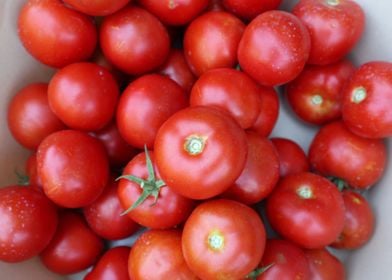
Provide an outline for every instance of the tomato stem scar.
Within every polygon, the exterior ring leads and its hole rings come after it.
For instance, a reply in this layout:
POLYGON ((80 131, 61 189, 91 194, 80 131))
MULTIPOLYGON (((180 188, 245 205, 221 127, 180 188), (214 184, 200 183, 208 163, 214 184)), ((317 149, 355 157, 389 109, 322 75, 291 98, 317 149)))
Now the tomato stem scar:
POLYGON ((365 100, 367 96, 367 92, 365 88, 363 87, 356 87, 358 88, 354 88, 352 92, 351 99, 352 102, 358 104, 365 100))
POLYGON ((305 199, 309 199, 313 197, 313 193, 311 188, 308 186, 301 186, 301 187, 297 189, 296 193, 302 198, 305 199))
POLYGON ((336 6, 340 4, 340 0, 328 0, 326 1, 328 5, 332 6, 336 6))
POLYGON ((208 245, 212 250, 217 251, 221 250, 224 246, 224 237, 220 231, 214 230, 208 236, 208 245))
POLYGON ((313 95, 311 99, 312 104, 317 105, 321 105, 323 102, 323 97, 321 95, 317 94, 315 95, 313 95))
POLYGON ((197 155, 203 152, 204 148, 206 143, 207 137, 196 135, 190 135, 185 139, 184 148, 186 152, 191 155, 197 155))

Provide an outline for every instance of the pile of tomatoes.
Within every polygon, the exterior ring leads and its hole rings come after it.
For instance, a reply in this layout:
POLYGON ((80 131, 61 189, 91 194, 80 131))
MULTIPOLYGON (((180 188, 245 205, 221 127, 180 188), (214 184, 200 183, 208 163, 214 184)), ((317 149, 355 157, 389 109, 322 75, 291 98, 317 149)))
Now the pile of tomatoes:
POLYGON ((352 0, 299 0, 291 11, 279 10, 281 0, 188 0, 117 0, 113 1, 49 0, 27 0, 19 12, 18 35, 25 49, 40 62, 56 69, 49 82, 28 84, 15 94, 8 107, 8 126, 15 140, 32 152, 26 163, 25 174, 15 186, 5 186, 0 189, 0 261, 15 263, 37 256, 49 270, 64 275, 86 271, 85 280, 106 279, 346 279, 344 266, 331 249, 357 249, 369 242, 374 229, 374 214, 363 193, 377 183, 383 175, 387 161, 386 138, 392 135, 392 62, 372 61, 355 67, 347 56, 361 38, 365 25, 365 14, 360 5, 352 0), (318 129, 307 152, 292 139, 270 136, 277 121, 282 99, 290 106, 292 117, 318 129))

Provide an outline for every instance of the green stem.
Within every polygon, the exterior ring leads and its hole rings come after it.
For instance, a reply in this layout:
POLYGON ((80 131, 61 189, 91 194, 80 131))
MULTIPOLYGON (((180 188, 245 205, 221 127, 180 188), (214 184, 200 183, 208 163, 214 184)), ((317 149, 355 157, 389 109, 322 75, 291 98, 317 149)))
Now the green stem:
POLYGON ((258 277, 259 276, 265 272, 269 269, 275 264, 273 263, 272 263, 268 265, 260 268, 258 268, 251 272, 246 276, 246 279, 256 280, 258 277))

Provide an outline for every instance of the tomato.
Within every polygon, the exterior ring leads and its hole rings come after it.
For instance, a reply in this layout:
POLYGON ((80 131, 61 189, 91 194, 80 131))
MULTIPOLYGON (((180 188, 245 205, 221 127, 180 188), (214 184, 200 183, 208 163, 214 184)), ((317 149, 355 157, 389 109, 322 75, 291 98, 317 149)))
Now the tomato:
POLYGON ((88 59, 94 52, 97 42, 97 31, 93 21, 90 17, 67 7, 59 0, 28 0, 21 9, 18 18, 18 31, 19 37, 24 47, 31 55, 44 64, 54 67, 60 68, 72 63, 88 59))
POLYGON ((259 266, 261 268, 268 268, 256 278, 259 280, 277 280, 275 279, 284 280, 309 280, 311 279, 309 266, 305 255, 302 249, 295 244, 287 240, 279 239, 268 239, 266 243, 265 250, 259 266))
POLYGON ((244 73, 231 68, 219 68, 205 71, 195 83, 191 91, 190 100, 190 106, 213 106, 222 109, 228 113, 239 123, 242 128, 246 129, 253 125, 260 112, 260 98, 257 83, 244 73))
POLYGON ((38 255, 49 243, 55 233, 58 222, 57 212, 55 206, 41 193, 31 188, 19 186, 5 186, 0 189, 0 261, 15 263, 24 261, 38 255))
POLYGON ((138 148, 143 148, 145 144, 148 148, 152 148, 154 143, 157 132, 161 125, 165 121, 173 114, 179 110, 186 107, 188 103, 185 92, 176 82, 165 76, 157 74, 146 74, 131 82, 124 91, 119 101, 116 118, 119 131, 123 138, 131 145, 138 148))
POLYGON ((247 20, 251 20, 260 14, 266 11, 270 10, 274 10, 278 8, 282 1, 283 0, 222 0, 223 4, 225 8, 231 12, 239 17, 247 20))
POLYGON ((342 60, 333 64, 323 65, 307 65, 301 73, 296 79, 289 83, 285 86, 287 100, 290 106, 299 118, 308 123, 317 125, 321 125, 341 118, 342 90, 353 73, 355 69, 352 63, 348 60, 342 60))
POLYGON ((96 262, 100 255, 104 246, 103 242, 89 227, 81 215, 75 212, 65 211, 60 213, 59 220, 59 224, 56 232, 49 244, 40 254, 40 258, 42 262, 49 270, 59 274, 72 274, 84 270, 96 262))
POLYGON ((117 195, 118 182, 111 178, 108 183, 103 192, 93 203, 83 208, 83 213, 86 220, 91 229, 99 236, 108 240, 116 240, 125 238, 130 236, 139 229, 139 225, 127 216, 120 215, 126 210, 121 205, 119 198, 117 195))
POLYGON ((312 169, 325 176, 331 176, 336 177, 345 181, 352 187, 360 189, 365 189, 371 187, 380 179, 384 172, 387 158, 387 152, 385 144, 381 139, 369 139, 361 137, 353 133, 340 121, 337 121, 326 125, 321 128, 314 137, 309 148, 309 159, 312 169))
POLYGON ((155 69, 165 62, 170 50, 170 40, 167 30, 157 18, 147 11, 141 8, 133 6, 128 6, 113 14, 104 17, 100 29, 100 45, 105 56, 112 64, 128 74, 135 75, 142 74, 155 69))
POLYGON ((159 129, 154 146, 157 167, 162 178, 173 190, 186 197, 194 199, 205 199, 218 195, 230 187, 241 173, 246 161, 247 151, 246 133, 227 113, 211 107, 196 106, 180 110, 169 118, 159 129))
POLYGON ((24 87, 13 96, 8 106, 7 119, 9 129, 15 140, 25 147, 33 150, 37 148, 40 143, 45 137, 54 132, 65 128, 65 126, 51 110, 49 106, 47 88, 48 90, 48 84, 44 83, 33 83, 24 87))
POLYGON ((262 85, 269 86, 274 86, 283 84, 292 80, 298 76, 304 67, 309 55, 310 47, 310 36, 304 24, 296 17, 290 13, 283 11, 274 10, 262 13, 251 21, 247 26, 240 41, 238 49, 238 60, 242 69, 262 85))
POLYGON ((266 238, 265 228, 259 215, 251 208, 241 203, 235 201, 223 199, 216 199, 201 203, 195 209, 185 223, 183 231, 182 241, 182 245, 184 257, 191 270, 201 279, 240 279, 244 277, 255 268, 263 255, 266 238))
POLYGON ((130 0, 113 0, 109 1, 95 0, 65 0, 63 1, 74 8, 74 9, 86 14, 93 16, 106 16, 111 14, 119 10, 132 1, 130 0))
POLYGON ((232 14, 222 11, 210 11, 202 14, 192 21, 187 27, 183 38, 184 53, 187 61, 192 71, 198 76, 210 69, 226 67, 233 67, 237 62, 237 51, 238 45, 245 27, 244 23, 232 14))
POLYGON ((57 116, 69 127, 75 129, 88 131, 101 129, 112 119, 117 103, 119 92, 117 83, 110 72, 103 67, 93 63, 82 62, 68 65, 60 70, 51 78, 48 89, 48 98, 50 107, 57 116))
POLYGON ((343 91, 343 104, 342 113, 344 122, 351 131, 361 136, 371 138, 383 138, 392 136, 392 113, 391 109, 392 103, 392 63, 383 61, 373 61, 361 65, 354 74, 343 91))
POLYGON ((303 172, 310 171, 310 165, 307 156, 301 146, 291 139, 279 137, 275 137, 270 139, 277 151, 279 160, 280 176, 283 177, 292 174, 303 172))
POLYGON ((338 238, 335 242, 331 244, 332 247, 342 249, 356 249, 366 244, 371 238, 373 234, 375 226, 375 219, 373 211, 369 203, 362 195, 358 193, 353 191, 346 190, 342 192, 346 210, 345 214, 346 220, 343 230, 338 238))
POLYGON ((311 39, 311 48, 308 63, 313 64, 324 65, 336 62, 341 59, 350 52, 359 40, 364 30, 365 22, 365 15, 360 5, 355 1, 347 0, 343 1, 333 0, 299 0, 292 10, 292 13, 298 17, 306 26, 309 31, 311 39))
POLYGON ((326 249, 322 248, 323 249, 314 249, 308 250, 310 249, 304 251, 309 264, 311 279, 316 280, 342 280, 346 279, 345 267, 341 261, 326 249))
POLYGON ((142 6, 153 14, 157 16, 164 24, 169 25, 184 25, 190 22, 198 15, 208 6, 209 2, 208 0, 149 0, 139 0, 139 2, 142 6))
POLYGON ((100 141, 82 132, 74 130, 63 130, 54 133, 45 138, 38 148, 37 155, 37 164, 38 174, 41 178, 45 194, 53 201, 60 206, 72 208, 77 208, 85 206, 92 203, 102 192, 107 183, 109 175, 109 168, 108 161, 105 149, 100 141))
POLYGON ((118 187, 118 196, 124 209, 128 209, 127 213, 130 218, 140 224, 146 227, 158 229, 170 228, 175 226, 184 221, 188 217, 194 206, 193 201, 178 194, 171 189, 170 185, 166 185, 161 179, 160 174, 155 164, 155 155, 152 151, 147 151, 149 160, 145 151, 135 156, 126 166, 123 171, 123 175, 118 187), (127 175, 131 175, 144 180, 143 184, 137 181, 137 182, 127 179, 127 175), (145 198, 139 203, 138 199, 145 196, 145 198))
POLYGON ((130 280, 128 273, 128 260, 130 248, 125 246, 119 246, 110 249, 103 254, 90 272, 85 276, 84 280, 130 280))
POLYGON ((239 201, 245 204, 254 204, 265 198, 271 193, 279 178, 279 160, 277 152, 273 144, 266 138, 257 134, 257 133, 251 131, 247 132, 248 152, 247 160, 244 168, 241 174, 232 186, 228 190, 223 193, 223 198, 224 197, 239 201))
POLYGON ((321 248, 335 241, 343 229, 345 220, 345 211, 344 202, 341 194, 334 184, 324 177, 308 172, 303 172, 283 177, 267 200, 266 211, 268 219, 272 227, 283 237, 298 244, 302 247, 307 248, 321 248))
POLYGON ((181 231, 172 229, 170 230, 148 230, 140 235, 134 244, 129 255, 128 266, 129 275, 130 279, 137 280, 147 279, 152 280, 171 279, 194 280, 198 279, 190 269, 186 263, 182 252, 181 231))

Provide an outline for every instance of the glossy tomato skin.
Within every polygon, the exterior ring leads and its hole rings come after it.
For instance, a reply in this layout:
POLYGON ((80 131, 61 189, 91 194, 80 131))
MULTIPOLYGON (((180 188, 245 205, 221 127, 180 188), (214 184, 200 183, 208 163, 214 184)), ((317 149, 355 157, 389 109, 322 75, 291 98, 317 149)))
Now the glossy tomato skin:
POLYGON ((342 111, 343 119, 348 128, 355 133, 361 136, 369 138, 383 138, 392 136, 392 113, 391 109, 392 103, 392 63, 383 61, 371 61, 360 66, 353 75, 348 84, 343 91, 343 106, 342 111))
POLYGON ((89 228, 82 215, 75 212, 65 211, 60 213, 59 218, 59 224, 56 232, 49 244, 40 254, 40 258, 43 264, 51 271, 63 275, 75 273, 87 268, 96 262, 102 252, 104 245, 102 240, 89 228))
POLYGON ((100 141, 82 132, 74 130, 63 130, 54 133, 45 138, 38 148, 37 155, 37 164, 38 174, 41 178, 45 194, 53 201, 57 204, 64 207, 73 208, 83 207, 93 202, 102 192, 107 183, 109 176, 109 166, 106 152, 104 147, 100 141))
POLYGON ((201 279, 242 279, 252 271, 258 264, 263 254, 266 240, 266 235, 263 223, 259 215, 251 208, 241 203, 235 201, 223 199, 214 199, 199 204, 192 213, 184 225, 182 240, 182 246, 185 259, 191 270, 201 279))
POLYGON ((337 121, 326 125, 321 128, 314 137, 309 148, 309 161, 312 169, 325 176, 331 176, 339 178, 345 181, 349 186, 359 189, 365 189, 371 187, 380 179, 384 172, 386 163, 387 152, 385 144, 382 139, 370 139, 361 137, 353 133, 346 127, 342 121, 337 121))
POLYGON ((44 83, 33 83, 24 87, 15 94, 8 105, 7 120, 9 129, 13 136, 20 144, 29 149, 35 150, 43 139, 50 134, 66 127, 56 115, 52 111, 49 106, 47 88, 48 90, 48 84, 44 83))
POLYGON ((286 85, 285 89, 288 102, 290 106, 300 119, 311 124, 317 125, 321 125, 341 118, 342 96, 342 90, 355 70, 354 65, 348 60, 342 60, 335 63, 326 65, 307 65, 298 77, 294 80, 286 85))
POLYGON ((332 247, 340 249, 356 249, 361 247, 367 243, 371 238, 373 234, 375 226, 375 219, 373 211, 369 203, 362 195, 358 193, 353 191, 345 190, 342 194, 344 201, 346 210, 345 214, 346 220, 343 230, 338 238, 335 242, 331 244, 332 247))
POLYGON ((267 197, 272 191, 279 179, 279 160, 277 151, 271 141, 264 137, 252 131, 247 131, 248 153, 246 164, 241 174, 232 186, 228 190, 224 192, 222 196, 228 198, 250 205, 258 202, 267 197))
POLYGON ((153 147, 157 132, 161 125, 173 114, 181 109, 185 108, 188 104, 186 93, 176 82, 165 76, 157 74, 146 74, 131 82, 124 91, 119 102, 116 115, 117 125, 121 135, 128 143, 135 147, 143 149, 145 144, 149 149, 153 147))
POLYGON ((260 263, 259 267, 266 267, 272 264, 272 266, 259 276, 258 275, 257 280, 273 280, 277 279, 282 280, 290 280, 294 279, 303 280, 308 280, 313 279, 310 275, 310 271, 306 257, 303 250, 296 244, 284 239, 267 239, 264 253, 260 263))
POLYGON ((105 56, 110 62, 121 70, 132 75, 139 75, 155 69, 164 63, 169 53, 170 47, 170 41, 168 33, 166 29, 158 19, 146 10, 135 6, 127 6, 119 11, 104 18, 100 28, 100 45, 105 56))
POLYGON ((105 68, 94 63, 81 62, 68 65, 57 72, 50 81, 48 89, 48 98, 50 107, 57 116, 70 128, 87 131, 99 130, 105 126, 113 117, 115 109, 117 104, 119 93, 117 82, 109 71, 105 68))
POLYGON ((130 251, 130 248, 126 246, 118 246, 110 249, 103 254, 94 266, 92 270, 85 276, 84 280, 130 280, 128 273, 128 259, 130 251))
POLYGON ((43 194, 31 188, 20 186, 5 186, 0 189, 0 221, 2 225, 0 228, 1 241, 0 239, 0 260, 4 262, 8 262, 12 263, 21 262, 31 258, 39 254, 49 243, 55 233, 58 222, 57 210, 52 202, 46 198, 43 194))
POLYGON ((309 55, 310 47, 310 36, 304 24, 294 15, 284 11, 275 10, 262 13, 251 21, 247 26, 240 41, 238 49, 238 60, 241 68, 258 82, 265 86, 274 86, 283 84, 292 80, 298 76, 304 67, 309 55))
POLYGON ((59 0, 29 0, 24 5, 19 13, 18 22, 18 31, 19 37, 23 45, 31 55, 41 62, 52 67, 60 68, 72 63, 88 59, 94 52, 97 42, 97 30, 92 18, 67 7, 59 0))
POLYGON ((298 17, 306 26, 309 31, 311 39, 311 48, 308 63, 312 64, 325 65, 336 62, 349 53, 359 40, 364 30, 365 22, 365 15, 363 10, 359 4, 355 1, 348 0, 344 1, 316 0, 300 0, 293 9, 292 13, 298 17))
POLYGON ((198 279, 194 273, 189 268, 184 259, 181 240, 182 235, 181 231, 173 229, 161 230, 151 229, 153 230, 148 230, 140 235, 134 244, 129 255, 128 266, 129 275, 130 279, 139 280, 147 279, 154 280, 169 279, 192 280, 198 279))
POLYGON ((169 118, 161 127, 158 132, 154 146, 157 167, 163 180, 177 193, 193 199, 205 199, 218 195, 230 187, 241 173, 246 161, 247 151, 246 133, 227 113, 211 107, 196 106, 180 110, 169 118))
POLYGON ((130 0, 114 0, 109 1, 95 0, 65 0, 63 1, 74 8, 74 9, 86 14, 93 16, 106 16, 111 14, 119 10, 132 1, 130 0))
POLYGON ((307 172, 303 172, 283 177, 267 200, 266 209, 267 216, 271 225, 280 235, 304 248, 321 248, 335 241, 341 232, 344 226, 345 214, 344 202, 341 194, 333 183, 322 176, 307 172))
POLYGON ((260 14, 266 11, 270 10, 274 10, 278 8, 282 1, 283 0, 223 0, 222 2, 224 7, 229 11, 233 13, 239 17, 247 20, 251 20, 260 14))
POLYGON ((183 42, 185 57, 192 71, 198 76, 210 69, 228 67, 233 67, 237 62, 237 53, 238 45, 244 30, 245 25, 242 21, 232 14, 222 11, 211 11, 202 14, 192 21, 188 26, 185 32, 183 42))
POLYGON ((345 268, 341 261, 331 253, 325 248, 320 249, 314 249, 310 250, 308 249, 304 250, 306 258, 307 258, 310 270, 311 279, 316 280, 342 280, 346 279, 346 275, 345 268))
MULTIPOLYGON (((171 228, 185 221, 190 214, 194 207, 194 202, 190 199, 178 194, 167 184, 160 189, 157 201, 154 203, 155 199, 151 196, 144 201, 144 202, 128 213, 129 218, 146 227, 157 229, 171 228)), ((120 179, 118 189, 118 194, 121 204, 124 209, 130 208, 142 194, 143 190, 138 184, 126 179, 120 179)), ((132 159, 125 167, 123 171, 123 175, 132 175, 146 180, 148 176, 148 170, 146 164, 146 156, 145 152, 141 152, 132 159)), ((155 154, 151 151, 147 151, 154 167, 155 175, 157 180, 161 179, 160 173, 155 163, 155 154)))

